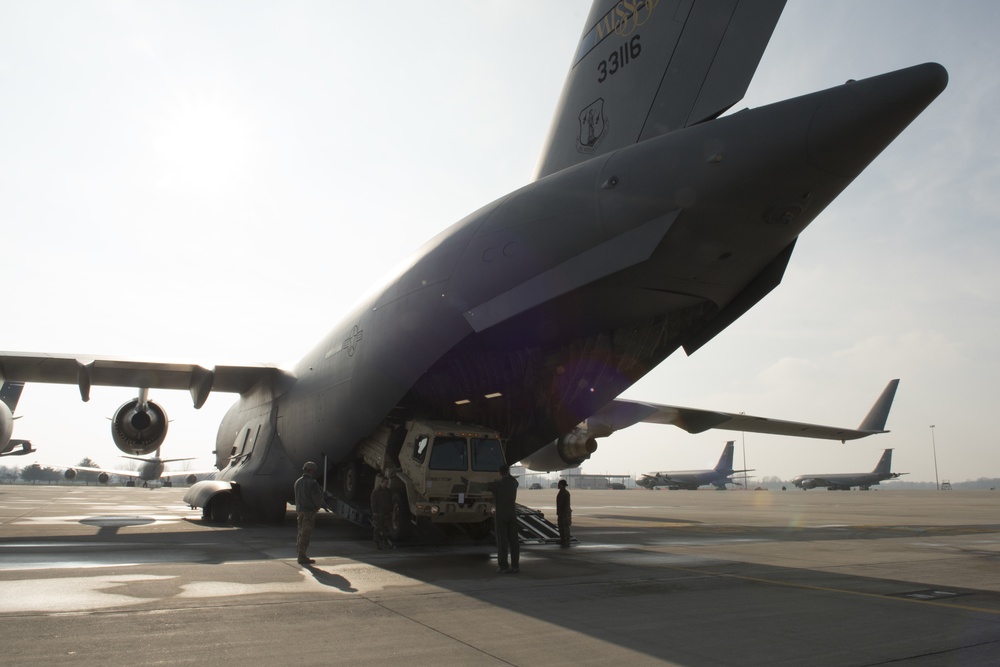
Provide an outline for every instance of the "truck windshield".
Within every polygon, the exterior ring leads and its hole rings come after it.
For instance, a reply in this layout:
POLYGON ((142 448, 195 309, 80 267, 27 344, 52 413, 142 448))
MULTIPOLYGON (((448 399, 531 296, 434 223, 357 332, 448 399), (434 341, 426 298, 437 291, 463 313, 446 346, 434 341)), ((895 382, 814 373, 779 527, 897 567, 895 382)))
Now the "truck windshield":
POLYGON ((497 471, 500 466, 504 464, 504 456, 501 448, 500 443, 497 439, 491 439, 471 437, 472 467, 473 471, 497 471))
POLYGON ((459 437, 440 436, 435 438, 428 467, 433 470, 445 470, 464 471, 468 469, 467 454, 467 442, 465 438, 459 437))

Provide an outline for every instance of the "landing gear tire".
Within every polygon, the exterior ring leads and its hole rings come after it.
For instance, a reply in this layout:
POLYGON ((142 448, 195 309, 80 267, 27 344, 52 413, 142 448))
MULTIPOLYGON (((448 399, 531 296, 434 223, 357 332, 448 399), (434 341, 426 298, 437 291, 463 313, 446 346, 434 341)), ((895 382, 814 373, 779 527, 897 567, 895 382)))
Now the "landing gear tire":
POLYGON ((283 501, 277 501, 262 510, 261 517, 264 523, 271 524, 282 524, 285 519, 287 511, 287 503, 283 501))
POLYGON ((212 523, 219 524, 223 524, 229 521, 233 505, 233 496, 229 493, 220 493, 208 501, 203 509, 203 519, 212 523))
POLYGON ((411 537, 413 528, 411 520, 411 515, 405 493, 397 491, 392 495, 392 508, 390 517, 389 528, 390 539, 395 543, 403 542, 407 540, 411 537))

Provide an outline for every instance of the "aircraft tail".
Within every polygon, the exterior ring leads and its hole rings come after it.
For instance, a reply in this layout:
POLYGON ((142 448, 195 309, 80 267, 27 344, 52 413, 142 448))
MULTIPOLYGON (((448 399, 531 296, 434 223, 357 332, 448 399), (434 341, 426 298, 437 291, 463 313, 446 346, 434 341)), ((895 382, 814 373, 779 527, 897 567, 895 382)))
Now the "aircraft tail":
POLYGON ((24 386, 23 382, 3 382, 0 386, 0 401, 7 405, 11 413, 14 413, 24 386))
POLYGON ((536 172, 537 179, 623 147, 717 117, 743 98, 783 8, 786 0, 595 0, 571 65, 536 172))
POLYGON ((873 472, 880 475, 891 476, 891 469, 892 449, 890 448, 884 450, 883 454, 880 459, 873 472))
POLYGON ((889 382, 872 407, 858 428, 859 431, 868 431, 880 433, 884 433, 887 419, 899 381, 897 378, 889 382))
POLYGON ((721 456, 715 469, 717 471, 733 471, 734 445, 734 441, 728 441, 725 446, 721 456))

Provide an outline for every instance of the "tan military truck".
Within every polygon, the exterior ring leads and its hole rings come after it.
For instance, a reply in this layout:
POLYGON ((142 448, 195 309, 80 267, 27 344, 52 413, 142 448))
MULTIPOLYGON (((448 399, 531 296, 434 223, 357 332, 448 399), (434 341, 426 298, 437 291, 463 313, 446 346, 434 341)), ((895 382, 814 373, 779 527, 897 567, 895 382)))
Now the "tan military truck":
POLYGON ((398 426, 383 425, 356 446, 348 460, 338 465, 338 485, 332 492, 341 502, 331 503, 331 508, 340 515, 361 525, 370 514, 369 497, 376 475, 388 476, 393 497, 389 536, 394 540, 405 540, 412 536, 414 527, 423 524, 433 524, 445 531, 460 531, 476 539, 483 539, 489 535, 493 513, 492 493, 467 493, 467 481, 488 482, 496 479, 496 471, 504 462, 504 452, 498 431, 462 423, 415 420, 398 426))

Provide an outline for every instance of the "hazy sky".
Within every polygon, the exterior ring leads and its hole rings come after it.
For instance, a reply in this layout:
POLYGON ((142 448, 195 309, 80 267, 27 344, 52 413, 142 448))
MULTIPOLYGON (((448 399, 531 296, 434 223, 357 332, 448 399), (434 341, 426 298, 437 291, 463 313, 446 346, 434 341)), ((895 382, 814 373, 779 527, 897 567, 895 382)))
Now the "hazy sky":
MULTIPOLYGON (((430 237, 465 215, 529 181, 590 2, 474 1, 436 5, 408 2, 0 2, 0 222, 6 303, 0 350, 106 355, 200 363, 276 363, 290 366, 329 330, 371 284, 430 237)), ((761 476, 870 470, 885 447, 895 447, 894 470, 910 472, 909 480, 935 480, 930 424, 934 423, 939 477, 955 481, 1000 474, 998 435, 985 423, 998 401, 1000 141, 996 118, 1000 105, 1000 4, 992 2, 789 1, 741 107, 754 107, 918 63, 937 60, 950 71, 950 87, 802 234, 781 287, 691 358, 679 351, 626 393, 627 398, 855 427, 889 378, 902 379, 885 435, 845 444, 747 434, 747 464, 761 476)), ((40 454, 2 463, 74 463, 86 455, 109 467, 118 463, 107 419, 134 391, 95 387, 86 405, 74 386, 28 385, 18 408, 15 437, 32 439, 40 454)), ((742 436, 718 430, 693 437, 674 427, 640 425, 606 438, 584 472, 630 473, 714 466, 725 440, 742 436)), ((212 458, 217 421, 236 397, 217 393, 197 412, 184 392, 153 391, 173 419, 163 455, 212 458)))

